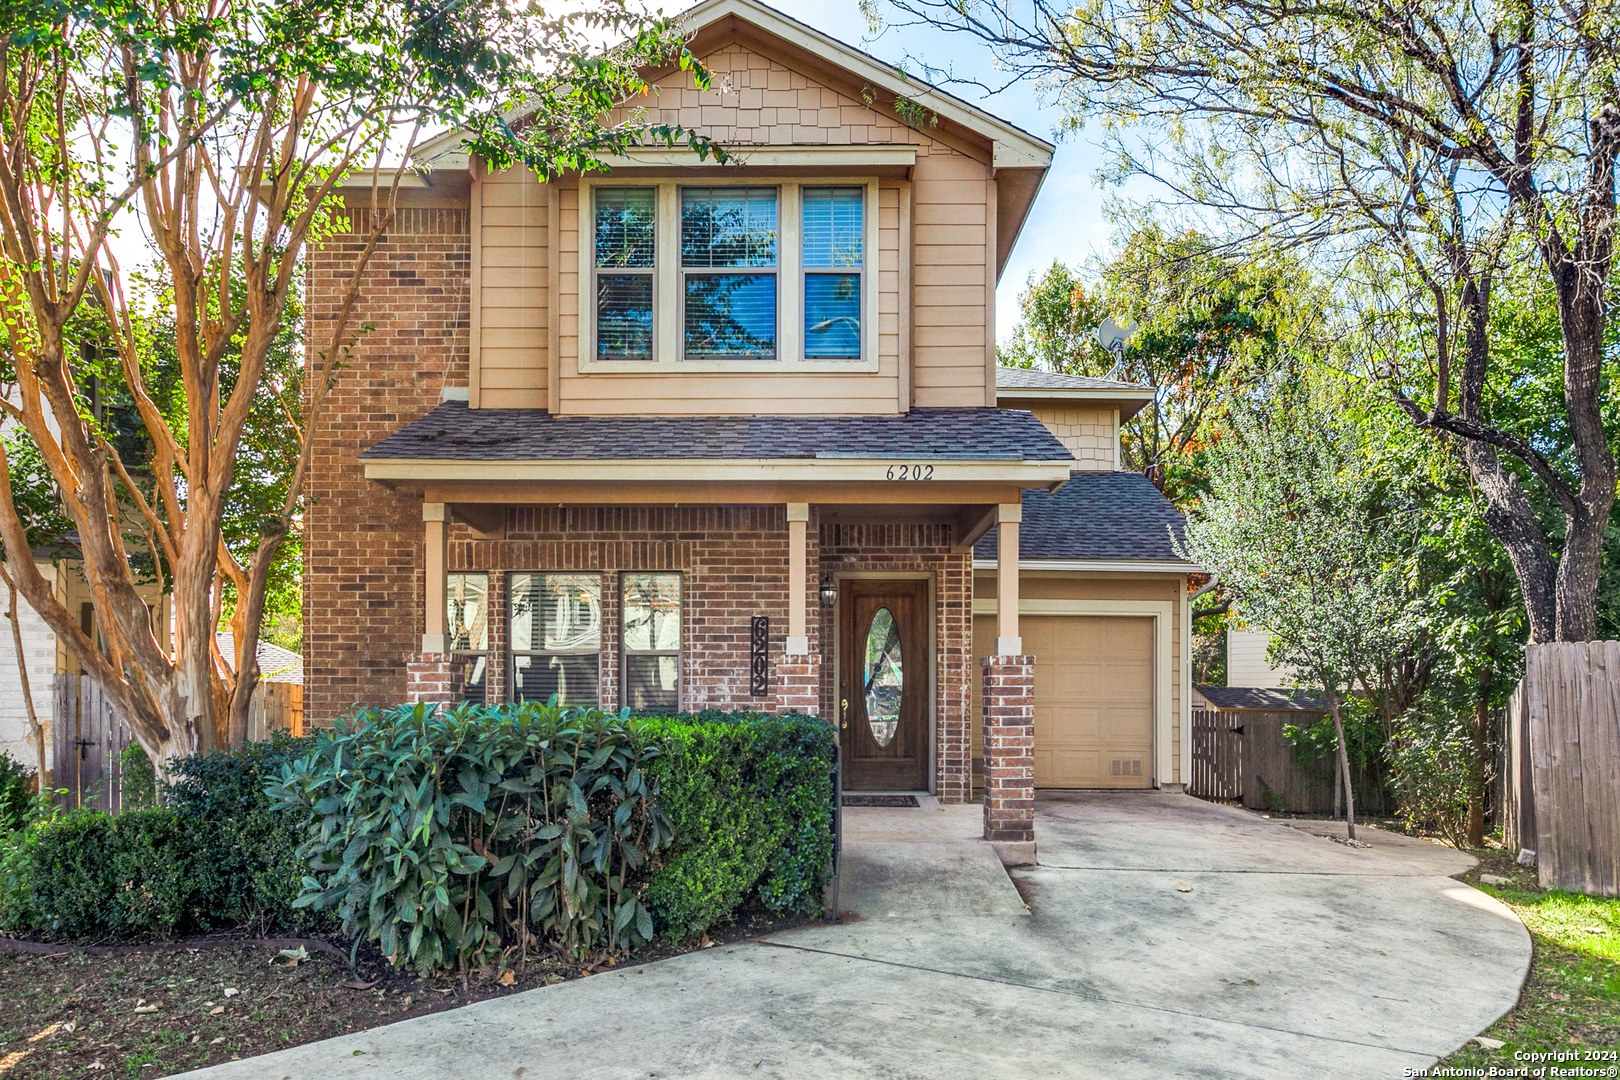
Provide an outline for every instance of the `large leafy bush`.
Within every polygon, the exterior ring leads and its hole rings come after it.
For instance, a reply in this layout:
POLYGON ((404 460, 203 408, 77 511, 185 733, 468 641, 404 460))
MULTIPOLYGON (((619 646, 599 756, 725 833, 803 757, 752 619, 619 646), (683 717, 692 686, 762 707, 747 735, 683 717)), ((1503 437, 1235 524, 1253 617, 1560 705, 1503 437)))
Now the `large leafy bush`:
POLYGON ((359 712, 322 736, 310 756, 286 768, 271 790, 283 808, 316 815, 302 853, 313 869, 296 904, 337 912, 347 932, 374 940, 395 963, 424 972, 454 964, 466 967, 497 962, 509 946, 524 952, 535 937, 571 955, 638 945, 653 936, 652 918, 638 895, 646 860, 670 842, 669 824, 653 803, 654 786, 645 769, 660 749, 637 736, 637 724, 594 710, 533 704, 491 707, 467 705, 445 711, 422 705, 359 712))
POLYGON ((751 901, 778 915, 819 911, 833 850, 830 822, 833 728, 809 716, 711 712, 644 719, 641 734, 664 749, 648 768, 658 781, 658 804, 673 826, 674 842, 650 878, 646 899, 661 932, 678 939, 700 933, 751 901))
POLYGON ((114 816, 85 808, 69 813, 31 832, 27 839, 27 880, 39 929, 74 938, 150 932, 166 933, 182 923, 196 905, 198 890, 190 875, 192 838, 185 822, 168 808, 146 808, 114 816))

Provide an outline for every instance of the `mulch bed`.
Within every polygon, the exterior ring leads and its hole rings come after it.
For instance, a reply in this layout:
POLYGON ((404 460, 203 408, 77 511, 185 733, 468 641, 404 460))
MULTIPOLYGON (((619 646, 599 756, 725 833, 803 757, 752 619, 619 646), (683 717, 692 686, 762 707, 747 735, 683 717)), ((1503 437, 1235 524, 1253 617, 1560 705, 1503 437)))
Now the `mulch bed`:
POLYGON ((457 977, 420 978, 391 968, 369 945, 360 948, 354 973, 349 969, 347 942, 298 938, 308 959, 293 960, 280 953, 288 941, 211 938, 61 952, 16 952, 16 943, 0 942, 0 1075, 7 1080, 55 1080, 72 1077, 156 1078, 361 1030, 470 1003, 786 929, 806 920, 743 919, 696 942, 651 946, 617 963, 584 967, 555 958, 532 960, 505 985, 494 971, 475 971, 465 984, 457 977))

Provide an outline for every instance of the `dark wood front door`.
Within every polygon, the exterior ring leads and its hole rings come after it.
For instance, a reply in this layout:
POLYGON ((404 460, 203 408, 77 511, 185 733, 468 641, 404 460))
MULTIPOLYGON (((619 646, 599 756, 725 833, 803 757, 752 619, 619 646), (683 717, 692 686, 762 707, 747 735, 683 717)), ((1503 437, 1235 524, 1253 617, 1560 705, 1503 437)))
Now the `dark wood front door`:
POLYGON ((839 700, 841 749, 844 763, 844 786, 850 790, 903 791, 927 789, 927 703, 929 683, 926 628, 928 616, 926 580, 887 581, 856 579, 842 582, 840 612, 839 700))

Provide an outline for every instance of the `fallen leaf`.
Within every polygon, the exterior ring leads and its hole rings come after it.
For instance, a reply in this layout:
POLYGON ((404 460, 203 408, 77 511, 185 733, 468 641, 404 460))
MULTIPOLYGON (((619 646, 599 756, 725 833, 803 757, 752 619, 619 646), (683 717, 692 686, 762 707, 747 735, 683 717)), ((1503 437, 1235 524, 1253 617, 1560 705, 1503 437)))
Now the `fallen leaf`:
POLYGON ((225 1036, 218 1036, 210 1041, 210 1045, 217 1045, 225 1040, 225 1036))
POLYGON ((349 980, 340 985, 344 988, 363 991, 371 989, 378 985, 379 980, 373 980, 368 982, 364 982, 356 980, 349 980))
POLYGON ((193 1035, 190 1041, 190 1043, 194 1045, 200 1042, 200 1035, 193 1035))
POLYGON ((61 1030, 65 1033, 73 1033, 76 1029, 76 1021, 69 1021, 62 1024, 61 1030))
POLYGON ((1585 933, 1597 935, 1601 935, 1609 933, 1608 927, 1592 925, 1581 928, 1585 933))
POLYGON ((154 1004, 152 1005, 139 1005, 133 1011, 138 1014, 145 1014, 156 1013, 158 1010, 158 1006, 154 1004))
POLYGON ((91 1071, 97 1071, 105 1069, 106 1065, 100 1061, 96 1061, 87 1066, 87 1069, 91 1071))
POLYGON ((296 948, 283 949, 278 952, 277 958, 272 960, 272 964, 282 961, 286 961, 286 966, 296 967, 301 962, 309 960, 309 954, 305 946, 301 945, 296 948))
POLYGON ((213 1016, 223 1014, 225 1011, 225 1007, 222 1005, 210 1009, 208 1015, 213 1016))
POLYGON ((509 986, 515 984, 515 973, 509 970, 502 973, 497 980, 500 985, 509 986))
POLYGON ((1193 888, 1189 883, 1177 881, 1174 886, 1177 892, 1190 893, 1193 888))
POLYGON ((1506 1045, 1504 1041, 1484 1036, 1476 1036, 1472 1041, 1487 1050, 1496 1050, 1500 1049, 1506 1045))
POLYGON ((714 943, 710 939, 706 932, 701 935, 699 944, 701 948, 712 948, 714 943))
POLYGON ((238 995, 239 991, 234 988, 226 988, 224 991, 224 996, 228 999, 238 995))
POLYGON ((1549 994, 1550 998, 1555 1001, 1566 1001, 1570 1000, 1570 994, 1554 991, 1549 994))

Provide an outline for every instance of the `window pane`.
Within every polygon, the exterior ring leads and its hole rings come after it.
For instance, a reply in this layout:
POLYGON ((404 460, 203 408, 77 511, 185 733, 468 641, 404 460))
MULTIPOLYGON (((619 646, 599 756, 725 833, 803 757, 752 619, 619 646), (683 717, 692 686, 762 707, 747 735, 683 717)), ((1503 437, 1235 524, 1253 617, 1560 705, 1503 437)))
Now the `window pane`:
POLYGON ((597 358, 602 359, 650 360, 652 355, 653 292, 653 278, 651 274, 629 275, 597 274, 597 358))
POLYGON ((595 192, 595 243, 596 265, 602 267, 622 267, 649 268, 654 265, 655 188, 598 188, 595 192))
POLYGON ((451 651, 481 651, 488 649, 488 576, 484 574, 465 574, 453 573, 447 575, 447 629, 451 651))
POLYGON ((863 188, 804 188, 803 193, 803 265, 807 268, 860 268, 863 264, 863 188))
POLYGON ((482 655, 463 657, 461 668, 463 691, 462 696, 465 701, 476 703, 483 703, 487 701, 487 657, 482 655))
POLYGON ((630 655, 625 657, 625 705, 633 709, 664 709, 675 710, 679 708, 679 661, 674 656, 646 656, 630 655))
POLYGON ((635 651, 677 651, 680 647, 681 619, 681 582, 679 574, 625 574, 623 580, 624 649, 635 651))
POLYGON ((713 188, 709 189, 684 189, 682 193, 681 244, 683 266, 701 268, 732 267, 766 267, 775 265, 777 237, 777 194, 775 189, 713 188))
POLYGON ((686 277, 685 300, 685 354, 689 357, 774 357, 776 350, 776 279, 774 274, 691 274, 686 277))
POLYGON ((597 705, 599 695, 599 657, 594 654, 513 657, 513 700, 518 702, 531 701, 547 702, 554 693, 562 704, 597 705))
POLYGON ((598 575, 517 573, 512 575, 509 604, 511 649, 515 652, 540 651, 597 652, 601 638, 601 581, 598 575))
POLYGON ((805 278, 805 356, 812 358, 858 358, 860 354, 860 276, 856 274, 807 274, 805 278))

